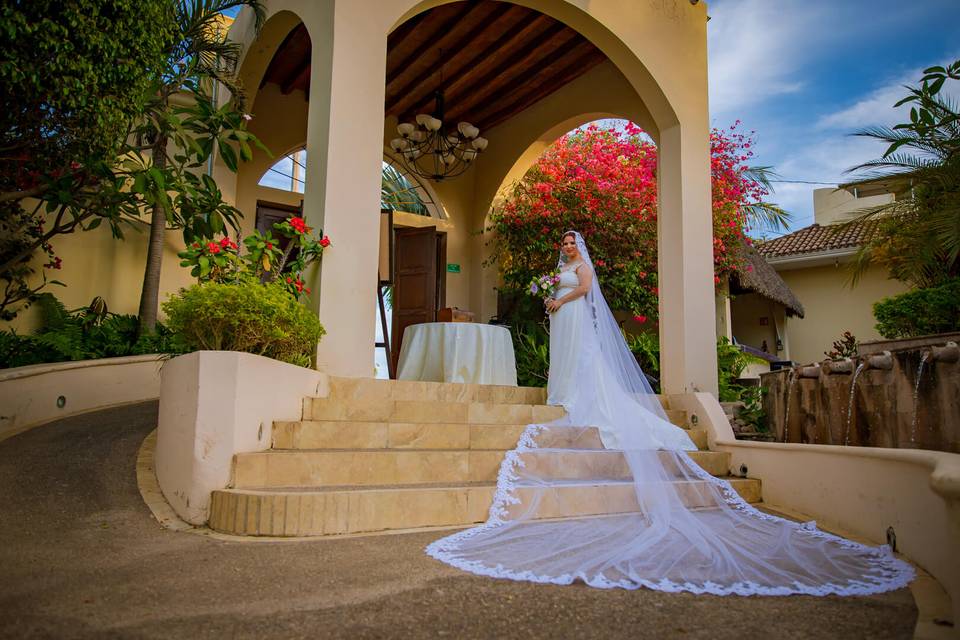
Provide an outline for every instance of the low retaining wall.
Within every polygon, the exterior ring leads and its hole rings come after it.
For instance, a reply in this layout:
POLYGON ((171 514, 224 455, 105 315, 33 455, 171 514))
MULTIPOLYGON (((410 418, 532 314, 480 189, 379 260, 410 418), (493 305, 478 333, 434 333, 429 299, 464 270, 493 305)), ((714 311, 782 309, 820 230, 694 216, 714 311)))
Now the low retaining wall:
POLYGON ((101 409, 159 398, 160 392, 160 370, 164 356, 152 354, 146 355, 24 366, 0 371, 0 440, 52 420, 101 409))
POLYGON ((895 531, 897 549, 936 578, 951 597, 955 622, 960 619, 960 455, 929 451, 717 440, 711 448, 732 453, 732 468, 748 467, 748 476, 762 479, 763 502, 775 509, 779 507, 816 519, 824 528, 845 531, 877 544, 885 544, 888 527, 895 531))
POLYGON ((164 496, 180 517, 193 524, 202 525, 208 521, 211 492, 230 485, 234 454, 266 450, 271 446, 272 421, 291 421, 301 419, 303 397, 324 397, 328 395, 329 380, 326 374, 251 354, 225 351, 200 351, 169 360, 163 365, 158 435, 155 459, 157 477, 164 496))

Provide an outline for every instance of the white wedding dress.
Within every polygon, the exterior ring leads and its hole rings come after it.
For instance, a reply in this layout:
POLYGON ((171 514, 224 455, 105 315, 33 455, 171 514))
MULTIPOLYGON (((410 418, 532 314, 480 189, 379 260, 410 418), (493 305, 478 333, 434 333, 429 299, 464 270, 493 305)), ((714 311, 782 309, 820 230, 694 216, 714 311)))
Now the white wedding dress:
MULTIPOLYGON (((619 387, 602 355, 599 339, 590 315, 591 311, 586 297, 580 297, 566 303, 550 316, 550 367, 548 383, 548 404, 564 406, 570 414, 577 414, 579 424, 597 425, 602 443, 606 449, 621 449, 616 430, 610 427, 615 424, 618 410, 632 414, 643 426, 636 434, 643 438, 635 443, 646 449, 697 450, 696 446, 684 431, 650 410, 642 403, 627 407, 617 406, 619 395, 611 392, 619 387)), ((560 270, 560 283, 555 296, 559 300, 579 286, 578 270, 590 268, 579 260, 576 264, 566 265, 560 270)))
MULTIPOLYGON (((684 431, 670 423, 630 352, 594 277, 589 294, 567 303, 552 315, 548 403, 563 405, 567 416, 548 424, 531 424, 525 429, 515 449, 505 453, 487 522, 436 541, 425 549, 434 558, 478 575, 543 583, 568 584, 578 580, 597 588, 649 589, 725 595, 865 595, 902 588, 914 577, 913 567, 895 558, 887 546, 869 547, 818 530, 813 522, 797 523, 761 512, 743 500, 727 481, 709 475, 686 452, 696 448, 684 431)), ((561 273, 561 296, 579 281, 571 268, 561 273)), ((593 269, 586 246, 578 232, 575 236, 583 263, 578 269, 593 269)))

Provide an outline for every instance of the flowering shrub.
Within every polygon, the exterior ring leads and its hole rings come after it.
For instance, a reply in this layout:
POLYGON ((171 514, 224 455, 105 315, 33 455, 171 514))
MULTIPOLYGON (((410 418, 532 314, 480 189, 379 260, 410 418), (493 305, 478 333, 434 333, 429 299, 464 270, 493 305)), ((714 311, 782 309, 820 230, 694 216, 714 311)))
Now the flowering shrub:
POLYGON ((301 217, 293 217, 272 226, 279 236, 287 240, 286 249, 281 249, 281 241, 269 230, 265 235, 257 231, 243 239, 244 251, 241 255, 239 245, 227 236, 218 241, 193 242, 179 255, 182 266, 191 268, 191 275, 201 283, 234 283, 246 277, 263 281, 277 281, 292 295, 297 299, 302 293, 311 294, 310 288, 305 287, 302 274, 306 267, 320 259, 325 248, 330 245, 329 237, 321 235, 319 239, 312 235, 312 230, 301 217))
MULTIPOLYGON (((657 254, 657 148, 644 137, 642 130, 631 123, 621 130, 593 125, 562 137, 546 151, 521 180, 515 184, 505 202, 493 211, 490 229, 498 238, 492 259, 499 263, 507 290, 522 291, 545 266, 556 264, 561 233, 572 228, 581 232, 587 240, 596 270, 611 308, 629 311, 641 322, 658 317, 657 254)), ((762 186, 744 175, 752 143, 749 135, 737 132, 738 123, 726 131, 714 130, 711 135, 711 161, 713 208, 715 283, 741 266, 736 246, 746 232, 746 205, 760 201, 766 193, 762 186)))
POLYGON ((859 343, 856 337, 849 331, 844 331, 839 340, 834 341, 832 345, 833 349, 828 352, 823 353, 829 360, 837 361, 858 356, 858 351, 859 343))

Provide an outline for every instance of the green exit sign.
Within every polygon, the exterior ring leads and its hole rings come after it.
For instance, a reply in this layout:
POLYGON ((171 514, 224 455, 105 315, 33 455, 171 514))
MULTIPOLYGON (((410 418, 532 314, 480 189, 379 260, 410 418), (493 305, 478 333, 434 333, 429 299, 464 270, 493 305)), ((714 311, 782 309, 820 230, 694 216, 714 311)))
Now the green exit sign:
POLYGON ((448 263, 446 266, 446 271, 450 273, 461 273, 461 265, 454 263, 448 263))

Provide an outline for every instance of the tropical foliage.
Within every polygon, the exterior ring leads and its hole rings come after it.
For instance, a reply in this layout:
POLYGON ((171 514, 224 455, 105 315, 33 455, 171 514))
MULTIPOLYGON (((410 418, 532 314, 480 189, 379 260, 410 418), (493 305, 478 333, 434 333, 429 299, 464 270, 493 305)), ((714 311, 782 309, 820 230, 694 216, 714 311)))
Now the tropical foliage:
POLYGON ((240 46, 223 38, 222 12, 242 5, 252 6, 258 27, 265 13, 257 0, 149 0, 141 3, 116 0, 69 0, 65 2, 16 3, 3 9, 5 22, 20 27, 3 31, 3 46, 12 52, 0 74, 35 84, 23 121, 3 127, 5 137, 3 148, 4 176, 14 176, 13 185, 3 184, 0 195, 3 229, 14 231, 0 243, 0 277, 6 282, 0 313, 7 320, 35 297, 46 281, 37 282, 30 262, 37 251, 46 252, 46 268, 61 267, 50 241, 57 236, 95 228, 106 221, 115 237, 122 237, 128 225, 141 227, 145 217, 150 217, 150 237, 139 316, 140 331, 147 334, 155 329, 164 232, 168 228, 182 228, 187 241, 211 237, 237 225, 238 211, 224 202, 217 184, 207 173, 214 152, 235 172, 238 162, 249 158, 258 142, 246 129, 242 91, 235 77, 240 46), (34 23, 42 26, 38 34, 46 37, 37 56, 31 35, 34 23), (216 86, 225 87, 234 98, 218 105, 214 95, 216 86), (47 151, 56 162, 31 169, 29 162, 47 162, 47 151), (23 41, 20 49, 6 43, 9 36, 23 41), (87 109, 86 104, 103 106, 102 111, 87 109), (61 62, 79 54, 78 62, 61 62), (47 113, 56 116, 46 125, 47 113))
POLYGON ((386 209, 408 212, 426 216, 429 212, 414 184, 398 169, 392 165, 384 162, 382 169, 381 206, 386 209))
POLYGON ((937 286, 904 293, 894 297, 886 298, 874 304, 873 311, 877 320, 876 329, 885 338, 891 339, 950 332, 960 331, 960 278, 954 278, 937 286))
POLYGON ((874 126, 860 130, 855 135, 881 141, 887 146, 882 157, 851 168, 857 179, 851 186, 877 181, 885 181, 893 187, 896 197, 894 202, 862 211, 854 223, 874 219, 878 222, 876 236, 859 250, 855 264, 855 280, 873 263, 886 268, 891 277, 919 288, 935 286, 960 276, 960 137, 960 110, 955 100, 942 91, 947 82, 960 80, 960 59, 945 67, 937 66, 926 69, 918 87, 906 87, 907 95, 894 106, 910 105, 910 121, 891 127, 874 126))
POLYGON ((38 295, 36 303, 40 310, 41 326, 31 335, 20 335, 10 331, 0 331, 0 368, 16 367, 35 364, 156 353, 180 353, 185 349, 166 327, 158 325, 156 333, 146 336, 138 336, 138 320, 136 316, 116 314, 109 311, 106 302, 100 297, 95 298, 88 306, 69 311, 49 291, 38 295))
POLYGON ((134 151, 150 150, 150 159, 136 152, 124 163, 138 174, 134 179, 134 192, 142 185, 140 206, 150 210, 150 238, 139 311, 141 332, 152 332, 156 323, 165 232, 167 228, 181 228, 186 242, 208 239, 224 230, 228 224, 237 231, 240 212, 224 202, 215 181, 203 171, 216 149, 224 163, 231 171, 237 171, 238 162, 252 159, 252 145, 263 147, 246 129, 245 96, 237 75, 241 46, 224 37, 222 25, 223 12, 244 6, 252 9, 257 30, 265 18, 265 9, 258 0, 175 0, 175 37, 162 69, 155 76, 143 118, 139 120, 136 135, 140 147, 134 151), (218 85, 228 90, 233 98, 218 108, 209 89, 218 85))
POLYGON ((0 300, 0 319, 9 320, 24 306, 31 302, 47 282, 45 271, 61 267, 51 242, 54 236, 86 227, 102 208, 110 212, 115 196, 110 168, 131 132, 133 121, 173 39, 173 6, 170 0, 32 0, 28 2, 5 2, 0 8, 0 102, 0 280, 3 288, 0 300), (45 258, 38 276, 33 257, 38 250, 45 258))
POLYGON ((170 327, 189 350, 227 350, 248 352, 303 366, 310 366, 316 346, 324 332, 316 313, 301 304, 278 282, 263 283, 254 279, 247 278, 235 283, 223 284, 213 282, 195 285, 176 294, 163 304, 170 327))
POLYGON ((239 245, 226 235, 218 241, 193 242, 180 254, 181 266, 191 268, 191 274, 198 282, 235 283, 247 278, 267 282, 277 281, 297 299, 302 294, 310 294, 312 290, 304 285, 304 272, 309 265, 319 261, 325 248, 331 244, 328 236, 315 237, 302 218, 294 217, 273 225, 276 236, 270 230, 264 234, 257 230, 242 241, 246 251, 241 253, 239 245))
MULTIPOLYGON (((495 234, 493 260, 499 263, 506 291, 522 289, 534 277, 555 264, 562 231, 575 228, 585 235, 610 307, 655 320, 657 316, 657 150, 638 127, 630 123, 623 129, 593 125, 564 136, 548 149, 492 213, 490 230, 495 234)), ((763 203, 769 192, 769 171, 766 167, 752 170, 745 164, 752 155, 750 134, 739 133, 737 124, 725 131, 714 130, 711 135, 711 169, 712 173, 715 283, 743 266, 738 249, 740 242, 750 242, 745 233, 751 224, 783 224, 786 215, 777 206, 763 203)))

